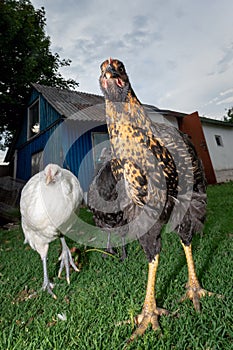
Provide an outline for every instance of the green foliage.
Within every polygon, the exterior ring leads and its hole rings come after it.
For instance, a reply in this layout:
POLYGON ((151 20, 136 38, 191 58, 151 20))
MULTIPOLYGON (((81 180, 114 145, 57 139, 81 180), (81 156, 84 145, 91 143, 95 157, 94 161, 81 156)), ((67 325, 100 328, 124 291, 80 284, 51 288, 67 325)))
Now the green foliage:
MULTIPOLYGON (((85 247, 80 247, 79 255, 80 273, 71 273, 71 285, 68 286, 64 277, 60 280, 54 277, 55 286, 54 291, 58 297, 56 301, 45 292, 39 291, 42 284, 42 266, 39 255, 23 243, 23 235, 20 229, 9 231, 0 231, 0 306, 0 349, 9 350, 61 350, 65 349, 94 350, 118 350, 123 348, 132 331, 132 325, 118 325, 122 321, 140 312, 144 298, 147 279, 147 261, 139 244, 135 241, 127 245, 127 258, 123 263, 110 257, 104 259, 99 252, 86 252, 85 247), (67 319, 63 321, 59 318, 58 314, 65 314, 67 319), (34 291, 38 292, 29 299, 28 297, 34 291)), ((187 280, 187 265, 178 237, 172 233, 163 232, 163 245, 157 277, 156 289, 157 305, 171 310, 171 315, 159 317, 161 332, 154 333, 151 329, 128 346, 127 350, 169 350, 173 349, 198 350, 232 350, 233 332, 232 323, 233 307, 232 289, 233 265, 232 243, 233 183, 208 187, 208 214, 203 235, 195 235, 193 242, 193 250, 197 273, 202 286, 208 290, 224 295, 224 299, 216 296, 202 298, 201 303, 202 309, 201 313, 196 313, 190 301, 178 302, 184 291, 184 287, 187 280)), ((48 264, 50 277, 56 276, 59 266, 57 261, 60 251, 60 244, 58 240, 50 244, 48 264)), ((90 213, 81 210, 81 217, 91 223, 90 213)), ((66 240, 70 247, 78 245, 74 242, 66 240)))
POLYGON ((231 123, 233 123, 233 108, 232 106, 229 110, 228 108, 227 115, 228 116, 224 116, 224 121, 231 123))
POLYGON ((50 39, 45 33, 46 21, 44 8, 35 10, 33 6, 29 0, 0 0, 0 46, 1 50, 0 63, 0 133, 5 135, 0 142, 2 145, 5 139, 8 144, 12 132, 15 132, 20 124, 23 111, 29 95, 30 87, 31 82, 54 86, 58 86, 63 88, 68 87, 73 88, 78 85, 74 80, 65 80, 59 72, 59 68, 70 65, 71 60, 61 60, 57 53, 53 54, 50 49, 50 39))

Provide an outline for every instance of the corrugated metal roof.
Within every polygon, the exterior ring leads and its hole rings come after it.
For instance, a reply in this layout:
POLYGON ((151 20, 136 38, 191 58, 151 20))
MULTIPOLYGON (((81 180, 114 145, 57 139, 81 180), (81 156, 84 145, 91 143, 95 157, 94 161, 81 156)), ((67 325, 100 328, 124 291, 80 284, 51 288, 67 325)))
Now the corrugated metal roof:
MULTIPOLYGON (((34 83, 32 85, 38 92, 42 94, 45 99, 49 102, 58 113, 67 118, 73 119, 81 121, 105 121, 105 104, 104 97, 99 95, 64 89, 42 85, 34 83)), ((154 106, 147 104, 142 104, 147 112, 159 113, 168 116, 172 116, 178 118, 183 118, 186 114, 178 112, 167 110, 161 110, 154 106)))
POLYGON ((225 127, 233 127, 233 123, 224 121, 225 120, 220 120, 204 117, 200 117, 201 122, 204 123, 209 124, 213 124, 225 127))
POLYGON ((105 106, 104 97, 98 95, 64 89, 42 85, 34 83, 32 85, 38 92, 42 94, 45 99, 49 102, 58 113, 65 117, 84 121, 88 120, 93 121, 101 121, 105 120, 105 106))
MULTIPOLYGON (((103 96, 87 93, 65 89, 36 84, 31 85, 55 108, 58 113, 67 118, 83 121, 105 121, 105 101, 103 96)), ((154 106, 147 104, 142 104, 147 112, 160 113, 165 115, 169 115, 174 116, 178 118, 183 117, 185 114, 177 112, 165 110, 161 110, 154 106)))

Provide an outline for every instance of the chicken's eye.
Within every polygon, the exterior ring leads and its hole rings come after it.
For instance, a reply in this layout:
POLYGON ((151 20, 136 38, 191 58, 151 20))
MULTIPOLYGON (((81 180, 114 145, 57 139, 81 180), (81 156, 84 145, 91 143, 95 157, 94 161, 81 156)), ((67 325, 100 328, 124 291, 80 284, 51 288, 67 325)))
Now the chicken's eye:
POLYGON ((118 71, 121 73, 125 72, 124 71, 124 70, 123 66, 119 66, 121 67, 118 67, 118 71))

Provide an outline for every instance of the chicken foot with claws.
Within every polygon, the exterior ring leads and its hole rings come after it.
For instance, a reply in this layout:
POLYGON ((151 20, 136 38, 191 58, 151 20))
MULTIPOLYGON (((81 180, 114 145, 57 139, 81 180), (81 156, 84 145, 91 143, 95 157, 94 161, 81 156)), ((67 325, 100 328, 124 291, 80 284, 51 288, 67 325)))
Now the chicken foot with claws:
POLYGON ((49 281, 49 279, 47 269, 47 254, 46 256, 42 258, 43 270, 44 278, 42 288, 43 291, 47 291, 54 299, 57 299, 57 296, 53 293, 52 289, 54 288, 54 284, 49 281))
POLYGON ((186 285, 187 290, 185 294, 181 299, 180 301, 182 302, 187 299, 189 299, 193 301, 194 307, 197 312, 201 311, 200 310, 200 298, 206 296, 211 296, 215 294, 206 290, 201 287, 196 275, 194 263, 192 255, 192 251, 191 244, 188 246, 184 245, 181 241, 185 254, 187 262, 188 270, 188 281, 186 285))
POLYGON ((127 341, 128 344, 134 340, 138 336, 143 335, 147 328, 151 324, 154 331, 159 330, 158 316, 163 315, 168 315, 169 311, 165 309, 157 307, 154 293, 155 287, 156 274, 159 261, 159 255, 156 255, 154 259, 149 264, 148 281, 145 300, 144 303, 141 314, 140 314, 134 318, 134 321, 138 327, 127 341))
POLYGON ((67 245, 64 237, 62 237, 60 238, 62 245, 62 252, 59 258, 59 261, 61 261, 59 270, 58 275, 59 278, 61 278, 61 274, 64 267, 65 267, 66 275, 66 279, 68 284, 70 284, 70 264, 74 271, 78 272, 80 271, 75 264, 72 257, 70 250, 67 245))
MULTIPOLYGON (((61 240, 62 248, 62 252, 59 258, 60 262, 61 261, 59 270, 58 275, 59 278, 61 278, 61 274, 64 267, 65 267, 66 273, 66 279, 68 284, 70 284, 70 265, 77 273, 79 270, 73 260, 71 253, 67 245, 64 236, 59 239, 61 240)), ((54 288, 54 284, 50 282, 48 275, 47 268, 47 252, 46 255, 42 257, 43 270, 44 278, 42 288, 43 291, 47 291, 54 299, 57 299, 57 296, 53 293, 52 289, 54 288)))

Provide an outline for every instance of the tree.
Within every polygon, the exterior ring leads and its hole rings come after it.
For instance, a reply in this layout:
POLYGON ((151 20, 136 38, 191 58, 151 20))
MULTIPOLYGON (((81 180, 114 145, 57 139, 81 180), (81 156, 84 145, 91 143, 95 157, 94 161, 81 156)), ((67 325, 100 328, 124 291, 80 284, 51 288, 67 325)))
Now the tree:
POLYGON ((64 88, 75 88, 79 84, 71 79, 65 80, 59 72, 59 68, 65 66, 69 66, 72 61, 60 58, 58 53, 52 54, 50 47, 50 39, 45 33, 46 21, 44 8, 35 10, 30 0, 0 0, 0 49, 1 51, 0 60, 0 145, 2 148, 10 143, 12 136, 20 125, 24 110, 27 103, 30 91, 30 83, 37 83, 64 88))
POLYGON ((229 110, 228 108, 227 115, 228 116, 224 116, 224 121, 226 122, 233 123, 233 108, 232 106, 229 110))

